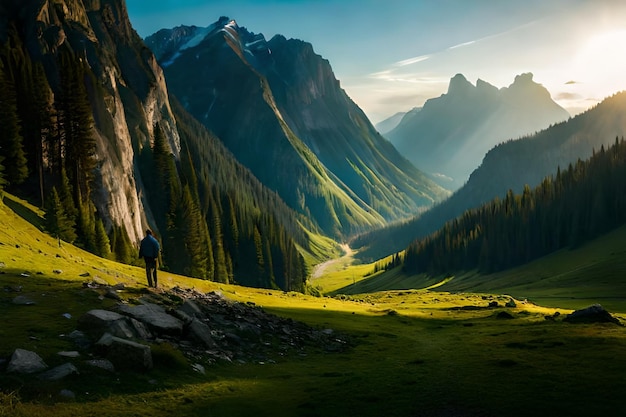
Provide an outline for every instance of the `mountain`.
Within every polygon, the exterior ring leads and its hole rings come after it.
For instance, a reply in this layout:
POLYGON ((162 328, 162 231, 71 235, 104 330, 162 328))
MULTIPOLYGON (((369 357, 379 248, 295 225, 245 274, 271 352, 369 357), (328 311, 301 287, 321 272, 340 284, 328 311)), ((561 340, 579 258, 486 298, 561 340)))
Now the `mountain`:
POLYGON ((170 97, 162 70, 155 57, 132 28, 123 0, 0 0, 0 87, 3 103, 0 114, 4 129, 0 138, 0 157, 7 189, 47 207, 46 229, 60 239, 76 243, 94 253, 128 263, 137 261, 136 246, 146 227, 152 228, 163 243, 163 268, 195 277, 254 286, 303 291, 307 274, 302 253, 309 250, 309 233, 319 231, 314 224, 288 207, 278 195, 264 186, 211 134, 170 97))
POLYGON ((397 152, 389 142, 379 135, 363 113, 341 88, 328 62, 314 52, 311 44, 277 35, 268 42, 262 34, 255 34, 224 17, 206 28, 182 27, 161 30, 145 40, 163 66, 170 90, 188 111, 220 138, 241 163, 248 167, 261 182, 278 193, 290 207, 312 219, 329 235, 341 237, 382 225, 387 221, 407 217, 448 195, 447 191, 433 182, 397 152))
POLYGON ((421 111, 408 113, 401 121, 397 127, 385 135, 397 148, 400 152, 421 169, 443 179, 439 181, 452 189, 457 189, 466 182, 471 172, 477 167, 488 150, 503 141, 532 133, 569 118, 569 114, 551 99, 549 92, 542 86, 534 82, 532 74, 526 73, 516 77, 514 82, 508 87, 499 89, 479 79, 474 87, 463 75, 458 74, 451 79, 447 93, 437 98, 427 100, 421 111))
POLYGON ((496 197, 505 198, 510 189, 515 193, 522 193, 526 184, 532 188, 538 185, 548 176, 556 176, 559 168, 563 171, 571 164, 576 164, 579 159, 585 160, 592 156, 594 152, 607 147, 614 143, 616 137, 620 138, 626 136, 626 92, 620 92, 604 100, 599 104, 585 112, 530 136, 502 143, 490 150, 479 167, 472 173, 467 183, 449 198, 421 215, 401 224, 394 225, 382 230, 363 235, 353 242, 354 247, 369 246, 368 250, 362 250, 361 255, 369 259, 376 259, 404 249, 409 243, 417 238, 423 237, 438 230, 445 222, 460 216, 467 210, 478 207, 496 197))
MULTIPOLYGON (((383 135, 389 132, 399 125, 402 119, 408 112, 398 112, 393 115, 376 124, 375 127, 379 133, 383 134, 383 135)), ((422 108, 414 108, 410 112, 418 111, 422 108)))
POLYGON ((527 186, 522 193, 516 195, 510 190, 503 200, 497 198, 479 208, 464 212, 463 216, 446 223, 442 229, 426 238, 415 241, 406 250, 403 259, 403 270, 409 274, 426 273, 437 275, 453 272, 476 270, 482 273, 492 273, 527 263, 538 258, 564 248, 575 248, 603 234, 623 226, 626 222, 626 141, 616 139, 614 145, 606 149, 602 146, 591 158, 570 165, 553 177, 547 177, 533 190, 527 186))

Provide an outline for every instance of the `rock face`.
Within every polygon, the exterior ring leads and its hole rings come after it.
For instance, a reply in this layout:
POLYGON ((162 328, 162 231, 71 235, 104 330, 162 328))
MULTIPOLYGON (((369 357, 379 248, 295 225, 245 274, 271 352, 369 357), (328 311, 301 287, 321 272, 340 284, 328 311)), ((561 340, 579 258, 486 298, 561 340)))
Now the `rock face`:
MULTIPOLYGON (((179 155, 180 141, 170 104, 163 74, 154 57, 143 45, 142 41, 131 27, 124 0, 90 0, 85 2, 77 0, 26 0, 7 2, 6 17, 11 16, 21 28, 24 42, 31 55, 45 64, 54 90, 55 79, 52 75, 57 64, 56 53, 62 46, 80 52, 95 76, 99 87, 90 89, 90 98, 94 111, 98 166, 95 182, 101 187, 96 194, 95 203, 106 224, 123 226, 133 242, 143 236, 144 225, 151 220, 150 208, 139 197, 142 193, 143 183, 136 166, 137 154, 142 148, 150 147, 155 122, 162 126, 174 155, 179 155)), ((7 33, 0 33, 0 38, 4 38, 7 33)))
POLYGON ((523 135, 527 135, 569 118, 569 114, 552 100, 548 91, 542 86, 534 82, 532 73, 525 73, 517 76, 509 87, 499 89, 479 79, 474 87, 462 74, 458 74, 451 79, 447 93, 439 97, 428 100, 420 110, 408 112, 398 125, 385 135, 398 149, 404 155, 421 169, 436 176, 441 184, 446 184, 453 189, 461 187, 467 180, 469 176, 480 164, 486 153, 496 145, 510 139, 516 139, 523 135))

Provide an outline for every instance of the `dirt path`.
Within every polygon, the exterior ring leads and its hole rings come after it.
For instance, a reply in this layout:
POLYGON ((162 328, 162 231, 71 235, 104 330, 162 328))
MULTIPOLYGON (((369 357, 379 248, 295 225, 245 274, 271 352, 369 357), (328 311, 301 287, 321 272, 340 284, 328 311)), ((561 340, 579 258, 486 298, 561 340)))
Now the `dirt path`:
POLYGON ((315 266, 311 276, 311 281, 322 276, 328 268, 353 255, 353 251, 348 244, 341 244, 340 246, 344 253, 340 258, 332 259, 322 263, 315 266))

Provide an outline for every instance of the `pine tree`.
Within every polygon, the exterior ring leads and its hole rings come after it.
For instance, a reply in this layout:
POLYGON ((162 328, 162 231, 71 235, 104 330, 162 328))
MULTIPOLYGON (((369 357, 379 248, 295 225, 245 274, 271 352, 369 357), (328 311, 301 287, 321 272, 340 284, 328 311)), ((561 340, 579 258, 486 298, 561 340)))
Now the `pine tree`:
POLYGON ((51 194, 47 200, 46 212, 44 218, 44 222, 46 229, 52 236, 70 243, 74 242, 76 235, 74 228, 75 225, 73 219, 67 217, 57 191, 55 187, 53 187, 51 194))
POLYGON ((24 182, 28 175, 27 160, 25 154, 18 115, 13 81, 5 74, 4 70, 0 65, 0 155, 5 156, 5 171, 6 179, 11 186, 16 186, 24 182))
POLYGON ((95 224, 95 254, 103 258, 109 258, 111 255, 111 251, 110 242, 102 221, 99 217, 95 224))
POLYGON ((96 144, 93 132, 94 121, 85 83, 87 73, 84 64, 69 51, 60 52, 60 93, 56 102, 59 134, 64 156, 64 163, 69 178, 73 187, 74 199, 76 203, 89 200, 91 189, 91 183, 96 162, 95 156, 96 144))

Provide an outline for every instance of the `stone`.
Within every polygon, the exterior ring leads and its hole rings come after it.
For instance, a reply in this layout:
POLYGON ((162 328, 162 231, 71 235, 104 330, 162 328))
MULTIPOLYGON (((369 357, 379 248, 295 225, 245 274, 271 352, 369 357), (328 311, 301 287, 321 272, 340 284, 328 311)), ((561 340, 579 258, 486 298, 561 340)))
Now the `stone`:
POLYGON ((76 396, 74 392, 70 390, 64 389, 59 392, 59 396, 64 399, 69 400, 75 400, 76 396))
POLYGON ((34 301, 27 297, 22 295, 20 295, 13 298, 12 303, 18 305, 35 305, 36 303, 34 301))
POLYGON ((606 309, 599 304, 595 304, 586 308, 575 311, 564 318, 563 321, 570 323, 612 323, 620 325, 621 324, 619 320, 611 315, 606 309))
POLYGON ((87 350, 92 345, 91 340, 83 332, 78 330, 73 330, 68 336, 73 342, 76 347, 81 350, 87 350))
POLYGON ((65 363, 49 370, 39 375, 39 379, 51 381, 56 381, 64 378, 70 375, 78 375, 79 373, 78 369, 74 365, 70 363, 65 363))
POLYGON ((116 291, 110 288, 108 289, 107 289, 104 295, 104 297, 111 299, 113 299, 117 301, 121 301, 121 297, 118 295, 116 291))
POLYGON ((197 319, 193 319, 188 329, 189 337, 194 340, 201 343, 207 347, 212 348, 216 346, 216 344, 211 334, 211 330, 209 326, 197 319))
POLYGON ((104 359, 95 359, 91 360, 85 361, 86 364, 90 366, 99 368, 111 372, 115 372, 115 368, 112 362, 108 360, 104 359))
POLYGON ((191 300, 186 300, 178 309, 185 313, 189 316, 193 318, 194 317, 202 319, 205 318, 205 317, 201 309, 198 305, 198 304, 191 300))
POLYGON ((70 358, 76 358, 80 357, 80 353, 76 351, 62 351, 57 353, 60 356, 70 358))
POLYGON ((149 346, 113 336, 107 333, 96 344, 105 352, 106 358, 112 362, 116 369, 124 370, 131 369, 131 370, 144 371, 152 369, 153 365, 151 350, 149 346))
POLYGON ((78 319, 78 329, 83 331, 93 339, 97 339, 106 332, 112 332, 118 335, 124 336, 128 332, 130 337, 132 337, 132 331, 128 330, 128 325, 124 326, 125 317, 113 311, 99 309, 95 309, 89 311, 78 319))
POLYGON ((163 308, 154 304, 145 304, 134 307, 123 305, 119 307, 119 311, 144 323, 153 331, 159 334, 178 336, 182 335, 183 327, 183 322, 171 315, 167 314, 163 308))
POLYGON ((29 374, 43 371, 48 368, 48 366, 39 355, 34 352, 18 348, 15 350, 7 367, 7 372, 11 373, 11 372, 23 374, 29 374))

